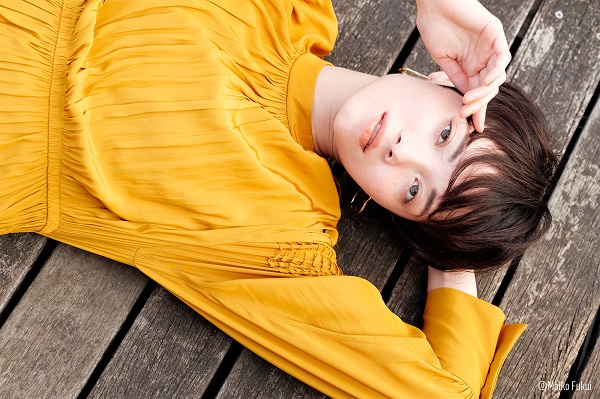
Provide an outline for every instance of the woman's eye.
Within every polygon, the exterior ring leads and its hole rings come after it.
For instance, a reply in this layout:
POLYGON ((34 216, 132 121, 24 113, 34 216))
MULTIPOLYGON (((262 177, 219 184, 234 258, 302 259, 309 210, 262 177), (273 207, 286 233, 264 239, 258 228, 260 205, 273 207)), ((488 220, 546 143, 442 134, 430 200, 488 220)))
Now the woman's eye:
POLYGON ((443 143, 444 142, 451 136, 452 132, 452 127, 451 125, 447 125, 447 126, 443 128, 437 141, 437 144, 443 143))
POLYGON ((419 184, 418 180, 415 180, 409 189, 407 195, 407 201, 409 202, 418 194, 419 188, 419 184))

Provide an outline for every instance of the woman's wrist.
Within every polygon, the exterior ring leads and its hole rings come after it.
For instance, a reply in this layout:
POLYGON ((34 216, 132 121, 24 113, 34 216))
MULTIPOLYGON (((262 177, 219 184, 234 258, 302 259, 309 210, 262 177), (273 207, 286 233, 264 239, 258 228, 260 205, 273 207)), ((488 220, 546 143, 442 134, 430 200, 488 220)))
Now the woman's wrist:
POLYGON ((477 298, 477 288, 475 274, 473 271, 450 272, 445 272, 428 266, 428 283, 427 292, 437 288, 452 288, 457 289, 473 296, 477 298))

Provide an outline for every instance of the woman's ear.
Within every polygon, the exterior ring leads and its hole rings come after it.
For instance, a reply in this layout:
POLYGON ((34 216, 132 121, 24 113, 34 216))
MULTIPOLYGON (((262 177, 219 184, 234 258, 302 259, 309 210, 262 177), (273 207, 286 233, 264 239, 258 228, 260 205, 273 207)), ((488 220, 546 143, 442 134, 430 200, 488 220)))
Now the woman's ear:
POLYGON ((450 86, 454 87, 454 86, 447 75, 444 71, 438 71, 432 73, 428 75, 432 82, 439 85, 450 86))

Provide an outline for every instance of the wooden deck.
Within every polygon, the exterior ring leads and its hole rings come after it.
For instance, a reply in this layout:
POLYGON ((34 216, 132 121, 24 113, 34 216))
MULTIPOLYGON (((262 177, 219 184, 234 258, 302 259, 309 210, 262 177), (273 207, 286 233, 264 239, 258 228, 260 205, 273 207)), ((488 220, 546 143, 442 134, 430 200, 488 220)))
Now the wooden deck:
MULTIPOLYGON (((236 343, 133 268, 32 234, 0 236, 0 398, 285 398, 321 398, 325 396, 275 368, 236 343)), ((591 399, 600 397, 600 345, 598 341, 600 304, 600 245, 598 240, 600 195, 600 0, 481 0, 503 22, 513 55, 508 77, 531 93, 547 112, 553 128, 552 138, 563 161, 550 202, 555 221, 549 233, 517 263, 490 274, 478 276, 480 297, 499 305, 507 313, 507 322, 526 322, 529 326, 504 365, 494 398, 562 398, 591 399)), ((420 326, 425 297, 426 274, 423 262, 396 244, 388 214, 373 206, 359 216, 352 216, 347 205, 355 190, 343 170, 333 167, 343 186, 342 198, 344 216, 339 225, 341 236, 337 249, 344 272, 367 278, 380 288, 391 309, 407 322, 420 326)), ((335 5, 340 24, 340 36, 330 60, 337 65, 381 75, 405 65, 426 73, 435 70, 413 25, 416 8, 413 0, 336 0, 335 5)))

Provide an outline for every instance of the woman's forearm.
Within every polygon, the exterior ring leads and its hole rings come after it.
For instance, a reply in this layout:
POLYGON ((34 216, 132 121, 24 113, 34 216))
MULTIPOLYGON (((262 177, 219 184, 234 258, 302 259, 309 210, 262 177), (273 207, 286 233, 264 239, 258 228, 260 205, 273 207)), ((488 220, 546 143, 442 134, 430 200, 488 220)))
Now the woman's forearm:
POLYGON ((474 271, 454 272, 445 272, 428 266, 428 285, 427 290, 428 292, 434 289, 443 287, 450 288, 454 288, 469 294, 477 298, 477 289, 474 271))

